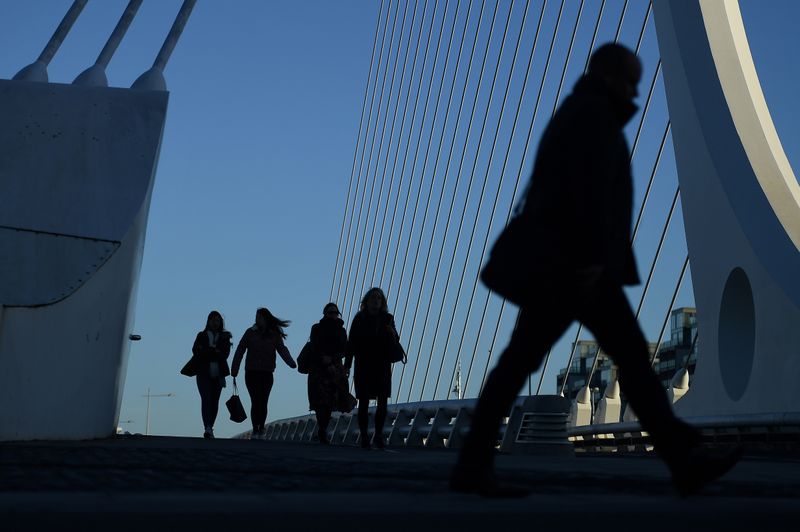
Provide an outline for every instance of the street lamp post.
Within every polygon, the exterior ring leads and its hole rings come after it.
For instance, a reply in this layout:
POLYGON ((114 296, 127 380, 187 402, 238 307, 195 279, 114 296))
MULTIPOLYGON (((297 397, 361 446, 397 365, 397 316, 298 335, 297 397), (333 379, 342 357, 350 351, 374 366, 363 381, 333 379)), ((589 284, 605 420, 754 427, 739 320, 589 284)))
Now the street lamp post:
POLYGON ((145 434, 149 436, 149 429, 150 407, 150 399, 153 397, 172 397, 176 395, 173 393, 151 394, 149 386, 146 393, 148 394, 141 396, 147 398, 146 419, 146 430, 145 434))

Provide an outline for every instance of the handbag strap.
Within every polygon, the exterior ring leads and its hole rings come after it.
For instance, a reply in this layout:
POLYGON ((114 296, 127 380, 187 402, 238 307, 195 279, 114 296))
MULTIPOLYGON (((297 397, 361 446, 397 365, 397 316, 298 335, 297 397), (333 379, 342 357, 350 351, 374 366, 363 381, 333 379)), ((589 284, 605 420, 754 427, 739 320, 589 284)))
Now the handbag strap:
POLYGON ((233 377, 233 395, 238 395, 238 389, 236 381, 236 377, 233 377))

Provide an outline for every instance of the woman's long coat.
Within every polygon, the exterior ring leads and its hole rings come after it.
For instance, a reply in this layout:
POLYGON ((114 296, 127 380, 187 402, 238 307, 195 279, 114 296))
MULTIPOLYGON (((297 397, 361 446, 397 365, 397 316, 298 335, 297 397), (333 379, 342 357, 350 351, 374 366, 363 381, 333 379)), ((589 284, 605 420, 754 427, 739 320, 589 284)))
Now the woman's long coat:
POLYGON ((312 326, 310 337, 312 347, 308 380, 308 387, 309 409, 317 411, 336 411, 339 406, 340 394, 347 393, 347 379, 345 375, 342 360, 345 355, 347 340, 347 334, 342 319, 324 318, 312 326), (327 363, 323 361, 324 356, 331 359, 327 363))
POLYGON ((355 359, 354 378, 356 397, 360 399, 371 399, 391 396, 391 364, 389 356, 398 337, 392 315, 388 313, 380 313, 373 316, 362 310, 353 319, 348 340, 345 366, 349 369, 355 359))

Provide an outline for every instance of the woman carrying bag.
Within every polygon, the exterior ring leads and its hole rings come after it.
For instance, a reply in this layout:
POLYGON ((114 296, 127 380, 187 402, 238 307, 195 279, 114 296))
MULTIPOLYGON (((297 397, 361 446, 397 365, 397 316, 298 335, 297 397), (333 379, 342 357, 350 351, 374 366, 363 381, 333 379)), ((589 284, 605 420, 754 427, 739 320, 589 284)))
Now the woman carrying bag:
POLYGON ((308 387, 309 409, 316 413, 319 442, 324 445, 329 443, 327 432, 332 412, 343 409, 342 403, 351 397, 347 389, 347 377, 342 361, 345 354, 347 334, 336 303, 328 303, 323 310, 323 318, 311 327, 309 350, 303 350, 306 354, 301 366, 306 366, 308 373, 308 387))
POLYGON ((231 375, 237 377, 243 356, 247 352, 245 363, 245 382, 251 401, 251 410, 250 415, 253 428, 251 439, 263 439, 265 432, 264 426, 267 415, 269 397, 273 384, 273 373, 276 367, 276 353, 280 355, 286 364, 293 369, 298 367, 284 343, 286 336, 283 329, 289 325, 288 321, 278 319, 265 308, 259 308, 256 313, 255 325, 248 329, 242 337, 235 352, 232 364, 231 375))
POLYGON ((214 439, 213 427, 218 413, 219 401, 222 389, 225 385, 225 377, 230 374, 227 359, 230 353, 231 343, 231 334, 224 329, 224 321, 220 312, 213 310, 208 315, 205 329, 197 334, 192 349, 193 356, 182 372, 183 374, 192 373, 196 376, 197 387, 201 398, 201 412, 204 425, 204 439, 214 439))
POLYGON ((348 372, 355 358, 354 382, 358 406, 358 419, 361 436, 361 447, 369 450, 371 446, 368 436, 369 404, 370 399, 376 399, 374 443, 376 448, 383 449, 385 445, 383 434, 383 430, 388 408, 388 398, 391 394, 391 363, 399 361, 397 357, 402 351, 398 339, 393 317, 389 312, 386 298, 381 288, 373 287, 363 296, 359 311, 353 319, 348 340, 345 366, 348 372))

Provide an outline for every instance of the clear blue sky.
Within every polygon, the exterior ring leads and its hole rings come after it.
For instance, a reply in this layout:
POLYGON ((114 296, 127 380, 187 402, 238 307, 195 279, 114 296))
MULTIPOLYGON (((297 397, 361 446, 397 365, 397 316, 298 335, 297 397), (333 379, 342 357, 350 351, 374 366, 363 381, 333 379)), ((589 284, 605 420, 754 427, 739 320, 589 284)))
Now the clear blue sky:
MULTIPOLYGON (((136 330, 144 339, 131 348, 121 418, 128 430, 144 432, 146 388, 155 393, 174 392, 176 397, 152 401, 151 432, 158 434, 199 435, 202 428, 195 382, 177 374, 209 309, 221 310, 236 340, 251 323, 257 306, 267 306, 278 316, 292 320, 287 346, 296 356, 328 297, 378 11, 378 2, 199 1, 166 71, 170 103, 151 210, 137 306, 136 330)), ((794 120, 800 63, 794 56, 800 42, 795 26, 800 6, 792 0, 742 0, 742 11, 762 85, 786 151, 795 169, 800 158, 800 129, 794 120)), ((36 2, 0 2, 0 76, 9 78, 21 67, 34 60, 71 2, 67 0, 43 0, 36 2)), ((146 1, 108 70, 111 86, 127 86, 150 65, 181 4, 179 0, 146 1)), ((67 83, 93 62, 127 1, 91 1, 50 66, 50 81, 67 83)), ((270 420, 306 412, 305 378, 279 363, 270 408, 270 420)), ((218 435, 232 435, 248 427, 227 421, 223 405, 217 425, 218 435)), ((656 193, 662 202, 672 194, 666 179, 656 193)), ((669 250, 678 258, 685 246, 677 237, 669 250)), ((685 289, 678 303, 691 304, 690 288, 685 289)), ((554 371, 563 364, 564 348, 563 344, 554 371)), ((645 327, 660 321, 655 310, 645 327)), ((669 173, 672 157, 670 153, 662 171, 669 173)), ((648 165, 633 163, 639 175, 648 165)), ((545 392, 555 379, 548 373, 545 392)), ((647 4, 635 0, 635 10, 647 4)), ((505 343, 505 328, 498 341, 505 343)), ((631 25, 625 35, 637 32, 631 25)))

